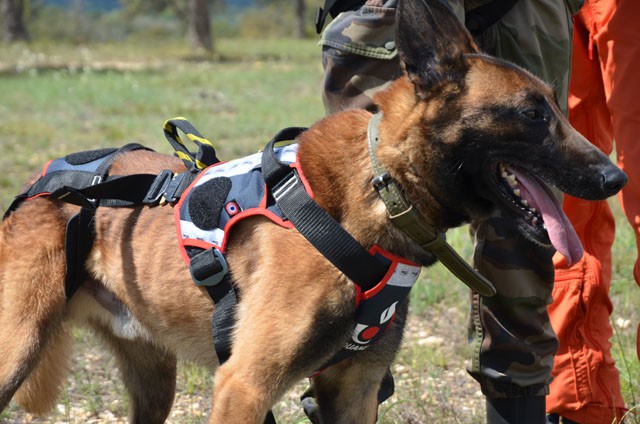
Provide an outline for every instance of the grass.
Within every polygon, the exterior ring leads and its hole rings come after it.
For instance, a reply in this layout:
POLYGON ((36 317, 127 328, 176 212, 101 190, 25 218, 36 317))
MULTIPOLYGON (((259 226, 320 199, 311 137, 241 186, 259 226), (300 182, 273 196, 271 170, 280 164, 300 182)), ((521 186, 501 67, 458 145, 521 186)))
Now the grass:
MULTIPOLYGON (((0 208, 6 208, 24 180, 48 160, 75 151, 139 142, 162 152, 172 152, 161 131, 165 118, 185 116, 214 143, 222 159, 255 152, 278 130, 286 126, 307 126, 325 114, 320 99, 320 51, 314 41, 274 40, 218 40, 216 57, 202 57, 182 49, 181 45, 153 43, 99 44, 87 46, 64 46, 45 44, 0 46, 0 148, 0 208)), ((420 281, 412 293, 412 312, 405 344, 394 367, 398 392, 379 409, 381 424, 444 422, 469 423, 483 422, 483 399, 476 384, 464 371, 470 353, 466 341, 466 319, 468 311, 468 291, 439 264, 422 273, 420 281)), ((77 361, 57 409, 48 420, 35 419, 19 411, 13 403, 0 417, 1 422, 121 422, 126 416, 127 401, 124 388, 119 381, 115 364, 91 335, 84 331, 75 331, 77 361)), ((611 318, 614 328, 613 351, 621 376, 625 400, 630 407, 639 403, 640 365, 635 354, 635 328, 639 320, 640 291, 630 275, 635 257, 635 241, 615 201, 614 212, 619 224, 613 254, 615 261, 611 294, 615 309, 611 318)), ((202 423, 210 405, 210 376, 198 367, 182 363, 179 372, 178 393, 170 421, 176 423, 202 423)), ((305 386, 303 382, 276 407, 276 415, 282 423, 307 423, 296 400, 305 386)), ((464 257, 471 257, 472 248, 466 227, 450 232, 448 239, 464 257)), ((639 422, 634 414, 626 422, 639 422)))

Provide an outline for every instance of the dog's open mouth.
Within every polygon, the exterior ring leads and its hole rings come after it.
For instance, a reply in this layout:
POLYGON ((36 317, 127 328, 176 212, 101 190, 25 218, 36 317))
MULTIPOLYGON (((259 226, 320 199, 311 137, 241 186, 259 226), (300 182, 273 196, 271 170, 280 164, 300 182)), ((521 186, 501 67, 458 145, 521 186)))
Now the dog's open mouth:
POLYGON ((560 202, 547 185, 535 177, 523 171, 503 163, 499 163, 497 170, 502 194, 510 204, 510 208, 520 214, 525 222, 538 234, 546 232, 549 240, 556 250, 564 256, 569 266, 577 261, 582 257, 583 249, 580 241, 572 225, 563 211, 560 202))

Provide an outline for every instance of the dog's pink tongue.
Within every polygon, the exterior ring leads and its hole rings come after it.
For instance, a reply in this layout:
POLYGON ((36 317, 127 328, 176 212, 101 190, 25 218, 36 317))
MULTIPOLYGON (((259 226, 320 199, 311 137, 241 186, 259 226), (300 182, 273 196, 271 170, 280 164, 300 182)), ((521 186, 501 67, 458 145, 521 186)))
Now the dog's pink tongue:
POLYGON ((507 169, 515 175, 519 185, 521 197, 529 202, 529 205, 536 208, 539 213, 541 214, 551 242, 555 249, 564 256, 569 266, 580 260, 583 254, 583 248, 573 226, 564 213, 560 204, 549 188, 540 183, 529 175, 518 171, 512 168, 507 169))

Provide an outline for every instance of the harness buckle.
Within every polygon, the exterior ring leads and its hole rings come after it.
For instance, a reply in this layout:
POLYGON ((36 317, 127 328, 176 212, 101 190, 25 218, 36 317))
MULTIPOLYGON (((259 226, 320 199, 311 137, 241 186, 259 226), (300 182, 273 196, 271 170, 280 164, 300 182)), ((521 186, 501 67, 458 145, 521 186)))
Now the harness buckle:
POLYGON ((299 178, 295 170, 292 170, 275 185, 272 189, 272 194, 277 203, 278 202, 289 193, 291 189, 295 188, 300 182, 299 178))
POLYGON ((190 172, 183 172, 179 174, 175 174, 170 170, 162 170, 156 178, 149 189, 143 201, 145 205, 155 206, 159 204, 163 205, 167 203, 172 204, 178 201, 186 187, 193 181, 194 174, 190 172))
POLYGON ((173 176, 173 177, 169 182, 166 189, 163 194, 161 201, 162 204, 166 203, 173 204, 179 200, 183 192, 187 187, 193 180, 196 175, 189 171, 186 171, 179 174, 173 176))
POLYGON ((143 198, 143 203, 149 205, 154 206, 159 204, 173 177, 173 172, 170 170, 163 170, 158 175, 150 187, 144 199, 143 198))
POLYGON ((190 270, 192 278, 197 286, 214 286, 220 283, 228 272, 228 265, 222 253, 217 248, 210 248, 190 257, 190 270))
POLYGON ((391 181, 391 176, 386 172, 373 178, 372 183, 373 187, 379 192, 388 186, 389 181, 391 181))

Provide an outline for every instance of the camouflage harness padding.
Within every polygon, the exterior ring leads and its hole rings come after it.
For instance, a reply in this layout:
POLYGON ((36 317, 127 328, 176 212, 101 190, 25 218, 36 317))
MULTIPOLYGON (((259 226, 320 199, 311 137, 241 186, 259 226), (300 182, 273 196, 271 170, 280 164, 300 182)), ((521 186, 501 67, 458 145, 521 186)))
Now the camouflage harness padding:
POLYGON ((7 212, 5 218, 25 200, 41 197, 68 202, 81 206, 81 211, 71 219, 67 228, 67 269, 66 292, 69 299, 86 273, 85 262, 93 241, 93 217, 97 206, 124 207, 144 205, 152 207, 166 201, 175 205, 174 213, 181 254, 190 269, 194 282, 206 288, 216 305, 212 319, 216 352, 221 363, 229 357, 237 296, 224 255, 231 227, 244 218, 261 215, 286 228, 295 228, 356 284, 354 327, 352 335, 341 351, 324 366, 329 366, 371 346, 393 322, 397 305, 406 298, 420 273, 420 266, 375 246, 366 251, 332 218, 316 204, 297 160, 297 143, 274 149, 275 142, 294 139, 305 129, 293 128, 284 130, 271 140, 264 152, 223 163, 217 160, 212 145, 184 120, 176 119, 165 123, 165 133, 189 169, 176 175, 167 170, 157 175, 143 174, 124 176, 109 176, 110 165, 119 153, 144 148, 139 145, 128 145, 120 149, 105 149, 78 153, 50 161, 37 181, 14 201, 7 212), (196 156, 188 151, 176 132, 180 128, 201 148, 196 156), (216 162, 207 167, 205 159, 216 162), (71 223, 84 217, 79 223, 71 223))

